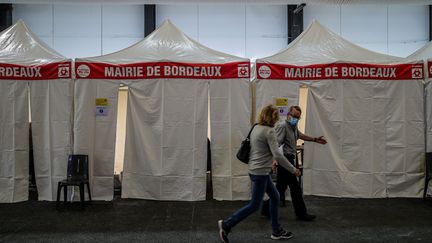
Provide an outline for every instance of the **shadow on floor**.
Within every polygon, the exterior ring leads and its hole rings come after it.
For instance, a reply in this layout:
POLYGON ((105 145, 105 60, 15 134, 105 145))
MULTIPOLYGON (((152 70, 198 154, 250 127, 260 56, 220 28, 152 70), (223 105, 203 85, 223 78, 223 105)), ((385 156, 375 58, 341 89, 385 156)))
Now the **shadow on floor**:
MULTIPOLYGON (((240 201, 217 201, 213 200, 198 202, 177 202, 123 199, 117 199, 111 202, 94 202, 82 211, 78 202, 62 208, 59 212, 55 208, 55 202, 30 201, 11 204, 0 204, 0 242, 219 242, 216 223, 218 219, 227 217, 247 202, 240 201)), ((295 236, 290 242, 432 242, 432 199, 425 201, 421 199, 353 199, 314 197, 305 197, 310 212, 318 215, 315 222, 295 222, 292 205, 288 202, 286 207, 281 208, 281 222, 286 229, 293 232, 295 236)), ((270 222, 256 213, 235 227, 230 235, 231 242, 270 242, 270 222)))

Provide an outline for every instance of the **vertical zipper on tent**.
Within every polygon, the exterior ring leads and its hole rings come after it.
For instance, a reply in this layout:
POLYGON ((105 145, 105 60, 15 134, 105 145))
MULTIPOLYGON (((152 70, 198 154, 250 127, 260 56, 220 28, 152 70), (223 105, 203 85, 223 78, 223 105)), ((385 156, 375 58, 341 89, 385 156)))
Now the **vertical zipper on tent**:
POLYGON ((422 82, 423 92, 423 113, 424 131, 424 148, 425 156, 428 151, 427 149, 427 145, 428 139, 427 140, 428 134, 428 129, 427 112, 428 114, 427 107, 427 99, 428 95, 427 88, 429 84, 427 84, 427 78, 424 78, 426 79, 422 82))
MULTIPOLYGON (((234 136, 233 135, 232 126, 232 104, 231 106, 232 98, 231 100, 232 94, 232 85, 233 79, 228 79, 226 80, 228 83, 228 97, 229 121, 228 123, 229 125, 230 136, 234 136)), ((233 151, 232 150, 232 138, 230 137, 229 142, 229 152, 231 160, 231 166, 230 170, 231 174, 231 193, 233 193, 232 187, 233 185, 233 162, 235 163, 236 161, 232 161, 233 156, 232 155, 233 151)), ((231 200, 233 200, 233 195, 231 195, 231 200)))
MULTIPOLYGON (((71 97, 70 96, 71 102, 71 103, 69 107, 71 109, 70 114, 71 114, 69 118, 70 122, 69 127, 70 134, 69 143, 69 154, 73 154, 74 148, 74 139, 75 130, 74 132, 75 116, 75 83, 74 79, 70 79, 70 84, 68 85, 71 97)), ((74 70, 74 63, 72 63, 72 70, 74 70)))
MULTIPOLYGON (((160 139, 161 143, 160 148, 161 148, 160 155, 160 161, 159 176, 161 180, 162 177, 163 164, 164 156, 164 137, 163 135, 165 130, 164 127, 165 126, 164 121, 165 115, 164 117, 165 107, 165 84, 168 79, 166 78, 162 79, 161 78, 162 83, 161 106, 161 135, 160 133, 161 138, 160 139)), ((162 183, 159 179, 159 199, 162 199, 162 183)))
POLYGON ((51 82, 54 82, 51 80, 49 80, 45 82, 47 82, 48 83, 47 94, 48 117, 48 122, 49 130, 48 128, 49 135, 48 133, 49 149, 49 171, 50 176, 49 181, 50 179, 49 184, 51 194, 50 196, 52 201, 54 199, 53 190, 53 167, 52 163, 53 161, 52 150, 53 146, 52 139, 52 131, 53 127, 51 123, 51 111, 50 106, 51 108, 51 101, 50 103, 51 98, 50 93, 51 95, 51 82))
MULTIPOLYGON (((196 177, 194 172, 196 167, 196 157, 195 155, 198 149, 196 143, 196 139, 197 119, 197 106, 198 102, 197 101, 197 97, 199 93, 198 90, 200 89, 202 80, 201 82, 201 79, 198 84, 199 85, 195 85, 194 106, 194 112, 193 116, 194 116, 193 122, 192 139, 192 164, 193 162, 192 171, 192 183, 193 182, 196 177)), ((194 193, 196 187, 195 183, 193 183, 192 184, 192 187, 191 200, 194 201, 194 193)))
MULTIPOLYGON (((387 157, 387 149, 385 149, 384 156, 384 174, 383 172, 384 177, 385 195, 387 198, 388 196, 388 186, 387 182, 388 174, 387 157)), ((387 132, 387 128, 389 117, 388 119, 386 115, 386 117, 384 120, 384 132, 385 144, 387 148, 388 139, 387 132)), ((388 111, 389 110, 387 106, 385 110, 386 111, 388 111)), ((388 104, 385 105, 388 106, 388 104)))
MULTIPOLYGON (((14 153, 13 158, 15 161, 16 157, 15 149, 16 135, 16 125, 15 127, 16 121, 15 123, 16 117, 16 91, 17 85, 16 85, 18 81, 12 81, 11 80, 11 85, 13 83, 14 88, 13 89, 13 94, 14 92, 13 99, 13 108, 12 112, 13 120, 13 134, 12 138, 13 144, 12 142, 13 147, 13 151, 14 153)), ((14 199, 15 197, 15 177, 16 163, 14 163, 12 164, 13 168, 13 173, 12 182, 13 185, 12 190, 12 194, 10 198, 10 201, 11 203, 15 201, 14 199)))

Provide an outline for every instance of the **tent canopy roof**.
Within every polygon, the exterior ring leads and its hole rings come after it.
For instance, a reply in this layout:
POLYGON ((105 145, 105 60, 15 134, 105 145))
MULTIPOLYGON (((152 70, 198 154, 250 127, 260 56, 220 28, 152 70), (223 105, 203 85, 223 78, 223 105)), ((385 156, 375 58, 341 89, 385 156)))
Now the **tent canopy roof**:
POLYGON ((23 65, 34 65, 41 64, 64 61, 66 58, 49 47, 34 34, 31 31, 21 19, 17 23, 0 33, 0 63, 9 63, 23 65))
POLYGON ((371 51, 356 45, 346 40, 323 26, 318 21, 313 20, 311 24, 291 43, 285 49, 274 55, 256 60, 259 62, 283 64, 304 65, 320 64, 340 62, 382 64, 399 63, 404 59, 398 57, 386 55, 371 51))
POLYGON ((431 58, 432 58, 432 42, 429 42, 421 48, 416 51, 407 57, 408 60, 427 60, 431 58))
POLYGON ((77 59, 77 61, 94 62, 100 62, 116 64, 121 64, 145 62, 172 62, 195 63, 208 63, 215 64, 233 62, 242 62, 249 61, 249 59, 238 57, 213 50, 197 42, 189 37, 180 30, 170 21, 166 19, 159 27, 143 40, 129 47, 114 53, 101 56, 77 59))

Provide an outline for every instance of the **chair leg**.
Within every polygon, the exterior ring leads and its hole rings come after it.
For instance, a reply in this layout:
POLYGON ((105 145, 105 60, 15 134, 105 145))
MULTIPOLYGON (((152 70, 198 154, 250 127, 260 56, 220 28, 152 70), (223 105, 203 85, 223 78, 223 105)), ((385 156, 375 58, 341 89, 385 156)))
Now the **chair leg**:
POLYGON ((85 183, 87 184, 87 188, 89 197, 89 201, 91 204, 92 200, 91 195, 89 182, 85 183))
POLYGON ((425 179, 425 183, 424 190, 423 199, 425 200, 427 196, 427 193, 429 181, 431 178, 426 177, 425 179))
POLYGON ((68 186, 64 186, 63 190, 64 192, 64 203, 66 206, 67 202, 67 196, 68 186))
POLYGON ((62 184, 58 183, 57 195, 56 206, 57 210, 59 208, 60 200, 61 189, 61 185, 62 184))
POLYGON ((85 208, 84 197, 84 185, 82 182, 79 186, 80 194, 80 198, 82 210, 83 209, 85 208))

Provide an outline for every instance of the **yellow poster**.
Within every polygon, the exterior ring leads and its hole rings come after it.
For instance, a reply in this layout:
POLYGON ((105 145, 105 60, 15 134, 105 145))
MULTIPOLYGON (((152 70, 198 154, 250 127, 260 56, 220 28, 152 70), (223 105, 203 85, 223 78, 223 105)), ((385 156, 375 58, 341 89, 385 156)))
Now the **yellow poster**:
POLYGON ((106 98, 96 98, 96 106, 108 106, 108 99, 106 98))
POLYGON ((274 104, 278 107, 283 106, 288 106, 288 98, 275 98, 276 104, 274 104))

